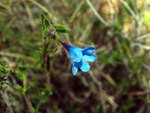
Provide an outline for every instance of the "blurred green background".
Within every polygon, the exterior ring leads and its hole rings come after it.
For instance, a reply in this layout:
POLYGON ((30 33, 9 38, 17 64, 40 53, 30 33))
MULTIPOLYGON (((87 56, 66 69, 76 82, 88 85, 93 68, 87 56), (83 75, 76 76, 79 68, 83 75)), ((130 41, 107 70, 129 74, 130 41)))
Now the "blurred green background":
MULTIPOLYGON (((1 84, 0 88, 1 92, 0 99, 0 113, 14 112, 15 113, 30 113, 27 104, 27 99, 29 102, 33 113, 150 113, 150 31, 150 0, 0 0, 0 60, 2 60, 7 67, 6 69, 11 70, 5 79, 6 83, 1 84), (48 41, 49 42, 47 58, 46 61, 46 71, 50 78, 51 88, 46 85, 42 70, 42 49, 43 45, 42 38, 42 24, 40 16, 42 12, 50 22, 52 24, 61 24, 72 30, 67 34, 59 34, 62 41, 65 41, 71 45, 83 48, 89 46, 97 47, 94 53, 97 57, 97 59, 94 63, 90 63, 91 69, 86 73, 79 71, 76 76, 73 76, 72 71, 72 63, 66 50, 57 43, 50 37, 48 41), (4 91, 2 85, 7 87, 4 91), (12 105, 8 106, 8 101, 12 105), (4 99, 5 96, 8 99, 4 99)), ((4 77, 5 73, 0 73, 1 81, 4 77)))

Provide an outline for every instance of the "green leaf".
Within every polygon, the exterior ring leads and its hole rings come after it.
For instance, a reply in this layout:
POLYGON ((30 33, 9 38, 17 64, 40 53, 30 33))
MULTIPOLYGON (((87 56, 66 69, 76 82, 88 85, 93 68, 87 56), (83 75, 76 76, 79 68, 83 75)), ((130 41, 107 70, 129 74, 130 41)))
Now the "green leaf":
POLYGON ((45 19, 45 24, 46 28, 50 27, 52 25, 50 24, 48 19, 45 19))
POLYGON ((8 74, 9 72, 9 70, 8 70, 6 65, 0 60, 0 73, 4 74, 8 74))
POLYGON ((21 93, 21 91, 13 85, 9 83, 5 82, 5 84, 6 84, 12 88, 20 93, 21 93))
POLYGON ((45 41, 49 34, 50 28, 45 28, 45 30, 43 30, 43 41, 45 41))
POLYGON ((55 37, 60 40, 61 39, 57 33, 56 32, 55 37))
POLYGON ((51 26, 55 28, 57 33, 68 33, 72 30, 66 28, 65 26, 59 25, 53 25, 51 26))
POLYGON ((47 50, 50 43, 51 42, 47 42, 45 48, 45 50, 47 50))
POLYGON ((35 112, 37 113, 39 110, 42 104, 46 102, 42 100, 40 100, 37 105, 35 109, 35 112))
POLYGON ((45 21, 45 17, 43 13, 41 13, 41 17, 43 29, 43 32, 46 28, 45 21))
POLYGON ((129 56, 130 54, 130 48, 129 50, 130 46, 130 45, 125 42, 124 41, 124 40, 119 41, 121 42, 122 47, 126 52, 129 56))
POLYGON ((0 65, 4 67, 5 67, 5 65, 0 59, 0 65))
POLYGON ((6 70, 5 67, 0 66, 0 71, 1 73, 5 73, 6 70))
POLYGON ((4 88, 3 86, 3 91, 5 91, 7 87, 6 85, 4 88))

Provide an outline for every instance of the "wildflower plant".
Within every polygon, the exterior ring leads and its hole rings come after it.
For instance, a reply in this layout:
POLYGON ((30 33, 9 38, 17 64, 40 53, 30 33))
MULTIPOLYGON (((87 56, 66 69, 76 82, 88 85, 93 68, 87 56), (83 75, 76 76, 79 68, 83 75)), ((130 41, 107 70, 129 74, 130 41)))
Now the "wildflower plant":
POLYGON ((43 40, 44 42, 49 38, 47 37, 52 36, 52 38, 59 42, 68 50, 71 60, 73 64, 72 71, 73 75, 76 75, 78 70, 78 66, 81 70, 81 71, 85 72, 89 71, 90 67, 90 66, 87 61, 92 62, 93 62, 98 58, 93 54, 91 53, 96 49, 93 47, 86 47, 83 49, 76 47, 74 47, 70 45, 65 42, 60 41, 61 39, 58 34, 59 33, 68 33, 72 30, 66 28, 65 26, 59 25, 51 25, 48 20, 48 18, 47 20, 43 14, 41 14, 43 29, 43 40))
POLYGON ((76 47, 71 46, 64 42, 59 41, 61 42, 61 43, 68 51, 73 64, 72 71, 73 75, 77 75, 76 74, 78 70, 78 66, 83 72, 85 72, 89 71, 90 67, 90 65, 86 62, 88 61, 93 62, 98 58, 93 54, 91 53, 96 49, 93 47, 86 47, 83 49, 76 47))

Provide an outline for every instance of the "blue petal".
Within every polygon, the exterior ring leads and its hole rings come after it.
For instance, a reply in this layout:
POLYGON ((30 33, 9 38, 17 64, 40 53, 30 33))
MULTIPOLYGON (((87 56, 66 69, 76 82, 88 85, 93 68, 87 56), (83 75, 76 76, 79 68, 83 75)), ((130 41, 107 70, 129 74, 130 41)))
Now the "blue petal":
POLYGON ((87 61, 94 62, 97 58, 94 54, 88 53, 86 53, 82 58, 86 60, 87 61))
POLYGON ((86 53, 84 52, 88 53, 92 53, 95 49, 95 47, 86 47, 83 49, 83 53, 86 53))
POLYGON ((69 54, 72 61, 73 62, 80 62, 82 58, 83 54, 82 56, 82 49, 81 49, 77 47, 73 47, 69 48, 69 54))
POLYGON ((78 64, 80 68, 83 72, 85 72, 89 71, 90 67, 90 66, 86 60, 84 59, 82 59, 78 64))
POLYGON ((75 76, 78 70, 78 66, 77 63, 74 63, 72 69, 73 76, 74 74, 75 76))

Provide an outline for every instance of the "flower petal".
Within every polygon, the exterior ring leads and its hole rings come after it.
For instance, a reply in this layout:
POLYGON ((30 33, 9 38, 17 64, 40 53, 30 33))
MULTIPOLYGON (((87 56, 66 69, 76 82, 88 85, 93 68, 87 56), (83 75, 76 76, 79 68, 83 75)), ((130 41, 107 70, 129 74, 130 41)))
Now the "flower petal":
POLYGON ((95 49, 95 47, 86 47, 83 49, 83 53, 92 53, 95 49))
POLYGON ((88 53, 86 53, 82 58, 86 60, 87 61, 94 62, 97 58, 94 54, 88 53))
POLYGON ((77 47, 73 47, 69 48, 69 54, 72 61, 73 62, 80 62, 82 58, 83 54, 82 56, 82 49, 81 49, 77 47))
POLYGON ((73 76, 74 74, 75 76, 78 70, 78 66, 77 63, 74 63, 72 69, 73 76))
POLYGON ((90 66, 86 60, 84 59, 82 59, 78 64, 80 68, 83 72, 85 72, 89 71, 90 67, 90 66))

